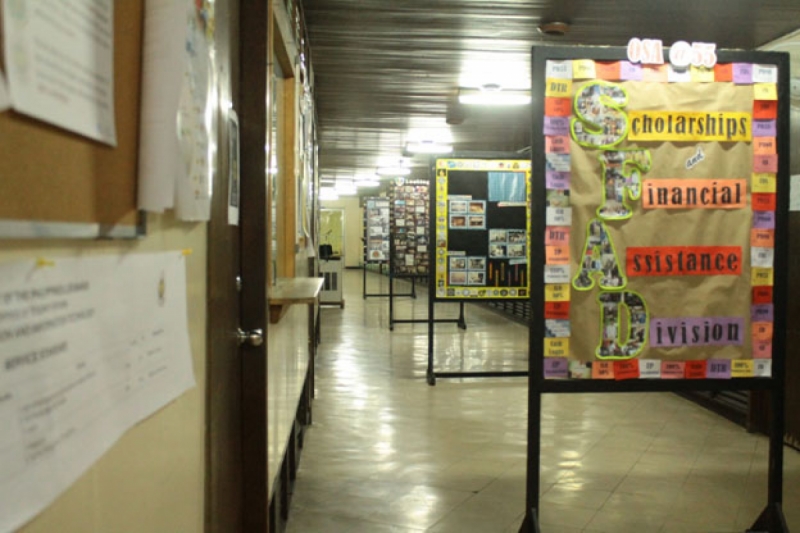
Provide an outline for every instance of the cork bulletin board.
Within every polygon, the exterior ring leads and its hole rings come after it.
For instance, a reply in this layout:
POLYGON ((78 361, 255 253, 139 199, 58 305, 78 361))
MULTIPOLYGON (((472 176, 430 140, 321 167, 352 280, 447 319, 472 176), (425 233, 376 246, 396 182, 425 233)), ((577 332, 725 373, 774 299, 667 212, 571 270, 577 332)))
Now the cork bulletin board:
POLYGON ((62 237, 75 238, 127 238, 139 236, 144 232, 143 216, 137 210, 136 191, 143 12, 143 0, 128 0, 114 3, 114 91, 117 147, 108 146, 11 111, 0 114, 0 208, 0 238, 62 237))
POLYGON ((543 329, 542 337, 530 336, 543 355, 540 375, 547 380, 735 380, 742 378, 773 378, 773 354, 780 351, 773 338, 781 331, 782 314, 776 304, 782 283, 780 240, 788 193, 788 97, 775 54, 720 52, 716 65, 675 69, 669 64, 645 65, 628 62, 624 49, 586 49, 547 51, 534 67, 534 137, 532 171, 538 178, 532 194, 539 213, 531 238, 536 240, 539 288, 531 301, 543 329), (546 201, 555 193, 567 200, 555 208, 546 201))

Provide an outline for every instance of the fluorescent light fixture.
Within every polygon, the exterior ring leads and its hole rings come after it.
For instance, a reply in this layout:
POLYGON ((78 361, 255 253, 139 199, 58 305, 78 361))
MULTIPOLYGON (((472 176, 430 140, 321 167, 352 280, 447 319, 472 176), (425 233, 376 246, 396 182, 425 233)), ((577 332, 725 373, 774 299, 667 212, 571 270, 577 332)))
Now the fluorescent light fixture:
POLYGON ((495 105, 499 106, 522 105, 528 105, 531 101, 530 91, 517 89, 504 89, 500 86, 495 84, 488 84, 478 88, 459 88, 459 101, 461 104, 476 105, 495 105))
POLYGON ((355 182, 355 186, 360 188, 363 187, 375 187, 380 186, 380 182, 378 180, 370 179, 362 179, 360 180, 356 180, 355 182))
POLYGON ((353 195, 357 194, 357 189, 355 185, 352 181, 348 180, 346 181, 340 180, 335 184, 335 189, 338 194, 342 196, 346 196, 353 195))
POLYGON ((396 177, 399 176, 406 176, 410 175, 411 171, 410 167, 400 166, 388 166, 384 167, 380 167, 376 169, 376 173, 380 176, 396 177))
POLYGON ((438 143, 431 141, 420 141, 416 142, 411 142, 407 143, 406 148, 407 152, 412 153, 441 154, 452 152, 453 146, 451 145, 438 143))
POLYGON ((320 190, 320 200, 338 200, 339 196, 336 190, 332 187, 321 187, 320 190))

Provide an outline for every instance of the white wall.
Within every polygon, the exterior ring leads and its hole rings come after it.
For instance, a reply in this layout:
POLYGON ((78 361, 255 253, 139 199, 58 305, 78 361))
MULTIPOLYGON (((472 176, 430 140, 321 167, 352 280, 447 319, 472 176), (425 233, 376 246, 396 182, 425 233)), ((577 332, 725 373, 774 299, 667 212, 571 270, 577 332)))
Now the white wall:
POLYGON ((363 238, 364 234, 363 225, 363 213, 359 203, 359 198, 355 196, 349 196, 347 197, 342 197, 338 200, 325 200, 321 201, 321 208, 333 208, 344 209, 345 213, 345 249, 344 253, 345 267, 357 267, 363 264, 363 238))
POLYGON ((194 251, 187 259, 189 330, 197 386, 129 431, 96 463, 48 508, 21 529, 19 533, 127 533, 162 532, 201 533, 204 527, 205 426, 206 308, 206 224, 177 223, 171 216, 148 216, 148 236, 138 241, 0 241, 0 261, 4 262, 39 257, 51 258, 189 249, 194 251))

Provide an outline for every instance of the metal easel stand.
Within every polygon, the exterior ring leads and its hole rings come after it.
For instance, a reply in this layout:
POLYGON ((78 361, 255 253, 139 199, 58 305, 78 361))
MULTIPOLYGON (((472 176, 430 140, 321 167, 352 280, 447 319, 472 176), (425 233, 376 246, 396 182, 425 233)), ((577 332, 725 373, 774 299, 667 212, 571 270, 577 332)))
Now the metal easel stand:
POLYGON ((388 263, 385 261, 380 261, 378 262, 365 262, 362 269, 363 274, 362 277, 363 286, 362 293, 362 298, 366 299, 370 297, 388 297, 390 293, 367 293, 367 280, 368 266, 371 264, 378 264, 378 274, 381 275, 383 274, 383 266, 388 263))
MULTIPOLYGON (((427 278, 427 275, 419 275, 399 276, 393 275, 390 268, 389 279, 390 277, 389 288, 389 325, 390 331, 394 331, 394 324, 401 323, 428 323, 428 319, 394 319, 394 297, 406 297, 410 296, 412 299, 416 299, 416 278, 427 278), (411 292, 404 294, 394 294, 394 278, 403 279, 411 279, 411 292)), ((460 329, 466 329, 466 324, 464 316, 464 309, 462 304, 459 317, 456 319, 444 319, 437 321, 440 323, 457 323, 460 329)))
POLYGON ((528 376, 528 371, 477 371, 455 372, 436 372, 434 368, 434 339, 435 335, 434 324, 444 322, 455 322, 459 324, 459 328, 466 329, 466 325, 464 321, 464 300, 459 300, 460 310, 460 315, 458 319, 435 319, 435 301, 432 289, 429 294, 428 325, 428 362, 426 376, 427 383, 431 386, 436 386, 436 378, 472 378, 495 377, 523 377, 528 376))

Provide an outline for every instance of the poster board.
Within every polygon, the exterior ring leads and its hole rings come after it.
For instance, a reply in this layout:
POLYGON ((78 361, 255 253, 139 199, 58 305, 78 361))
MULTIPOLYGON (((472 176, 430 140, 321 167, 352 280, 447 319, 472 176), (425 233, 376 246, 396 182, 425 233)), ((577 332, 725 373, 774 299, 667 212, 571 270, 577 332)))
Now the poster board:
POLYGON ((783 247, 788 199, 788 63, 781 54, 719 51, 715 68, 691 68, 679 73, 667 65, 644 67, 627 62, 625 48, 553 47, 533 52, 533 161, 537 215, 533 227, 537 284, 532 294, 531 373, 552 383, 544 389, 561 389, 559 382, 595 382, 594 390, 607 390, 628 381, 661 382, 664 390, 676 389, 679 381, 704 382, 706 387, 769 387, 782 373, 784 317, 785 253, 783 247), (545 205, 552 190, 568 190, 569 207, 561 209, 545 205), (555 250, 569 253, 568 263, 555 250))
POLYGON ((429 185, 427 181, 398 179, 392 187, 390 192, 391 202, 391 241, 390 245, 391 253, 390 269, 393 277, 421 277, 428 276, 429 270, 429 185))
MULTIPOLYGON (((528 299, 530 283, 530 225, 531 165, 529 160, 519 160, 516 155, 472 156, 466 155, 436 159, 434 165, 435 197, 433 201, 435 236, 433 253, 436 258, 436 282, 434 295, 437 300, 487 300, 528 299)), ((564 200, 554 197, 549 200, 554 204, 564 200)))
POLYGON ((388 261, 390 250, 390 235, 389 231, 390 223, 390 209, 391 203, 389 198, 381 197, 366 197, 364 200, 364 209, 365 255, 364 259, 365 263, 383 263, 388 261))
POLYGON ((114 2, 114 97, 117 131, 117 147, 111 147, 10 111, 0 114, 0 138, 11 141, 0 143, 0 232, 0 238, 62 237, 75 238, 120 238, 135 237, 144 234, 144 218, 136 209, 136 182, 139 123, 140 73, 142 41, 143 4, 141 0, 114 2))

